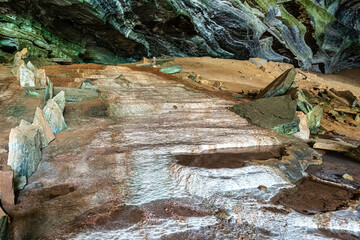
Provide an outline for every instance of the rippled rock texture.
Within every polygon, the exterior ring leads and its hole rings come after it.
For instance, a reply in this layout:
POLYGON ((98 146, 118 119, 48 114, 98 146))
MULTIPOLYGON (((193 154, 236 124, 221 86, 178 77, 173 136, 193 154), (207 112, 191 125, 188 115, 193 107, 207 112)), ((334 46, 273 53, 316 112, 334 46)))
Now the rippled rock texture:
POLYGON ((245 59, 252 57, 261 57, 269 60, 290 62, 309 70, 329 72, 348 67, 360 65, 360 45, 359 2, 348 0, 302 0, 296 1, 256 0, 250 1, 226 0, 101 0, 2 0, 0 4, 0 57, 8 59, 15 50, 26 46, 33 54, 45 57, 70 58, 76 61, 107 63, 126 62, 146 56, 161 56, 168 55, 176 57, 187 56, 209 56, 226 58, 245 59))

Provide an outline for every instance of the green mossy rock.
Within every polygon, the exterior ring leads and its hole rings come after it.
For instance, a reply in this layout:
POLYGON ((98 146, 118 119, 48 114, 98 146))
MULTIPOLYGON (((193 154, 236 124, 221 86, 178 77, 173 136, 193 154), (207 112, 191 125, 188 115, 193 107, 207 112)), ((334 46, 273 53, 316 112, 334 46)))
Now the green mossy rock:
POLYGON ((294 80, 294 79, 296 75, 296 70, 293 68, 286 70, 284 73, 279 76, 265 88, 259 92, 259 93, 256 97, 257 99, 274 97, 283 95, 290 89, 296 87, 294 80))
POLYGON ((280 133, 287 134, 292 134, 299 131, 299 119, 296 114, 297 102, 292 99, 290 95, 286 95, 284 96, 276 97, 260 99, 253 101, 236 105, 232 109, 235 113, 250 120, 253 123, 257 125, 265 128, 272 129, 280 133))
POLYGON ((318 105, 314 107, 312 111, 311 111, 307 114, 307 118, 308 128, 309 128, 311 133, 314 134, 318 133, 317 132, 317 129, 321 122, 323 114, 323 109, 319 106, 318 105))

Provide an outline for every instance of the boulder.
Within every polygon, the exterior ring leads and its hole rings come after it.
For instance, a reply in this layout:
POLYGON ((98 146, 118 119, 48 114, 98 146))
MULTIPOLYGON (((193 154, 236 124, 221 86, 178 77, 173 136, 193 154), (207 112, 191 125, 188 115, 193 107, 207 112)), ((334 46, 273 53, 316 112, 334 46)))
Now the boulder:
POLYGON ((20 60, 21 61, 22 61, 17 70, 17 79, 19 80, 21 88, 22 87, 35 87, 35 76, 34 72, 30 70, 27 66, 24 61, 20 60))
POLYGON ((266 128, 272 129, 280 133, 288 134, 292 134, 299 131, 299 119, 296 113, 297 104, 296 100, 293 100, 289 94, 284 96, 260 99, 253 101, 236 105, 233 106, 232 111, 241 116, 249 119, 253 123, 259 126, 266 128))
POLYGON ((30 177, 36 170, 41 159, 41 140, 40 129, 38 125, 34 124, 22 124, 15 128, 11 129, 9 139, 9 146, 8 165, 10 165, 14 172, 15 184, 16 188, 20 188, 19 183, 25 179, 20 177, 30 177))
POLYGON ((168 74, 174 74, 180 72, 182 70, 182 66, 180 65, 174 65, 172 66, 164 67, 160 69, 160 72, 168 74))
POLYGON ((317 128, 320 124, 322 119, 323 113, 323 109, 318 105, 314 107, 312 111, 310 111, 307 115, 307 120, 308 128, 309 128, 311 133, 314 134, 318 133, 317 132, 317 128))
POLYGON ((38 107, 37 107, 34 118, 33 123, 38 125, 40 130, 41 140, 41 144, 42 148, 43 148, 49 145, 49 143, 55 139, 55 136, 50 126, 43 116, 43 114, 42 110, 38 107))
POLYGON ((15 198, 14 194, 13 179, 14 175, 12 170, 11 170, 10 166, 4 164, 0 164, 0 197, 1 201, 0 202, 2 206, 11 205, 9 206, 14 205, 15 198))
POLYGON ((310 131, 307 125, 307 118, 306 114, 301 111, 297 111, 296 113, 300 121, 299 126, 299 132, 294 133, 293 136, 304 140, 308 140, 310 136, 310 131))
POLYGON ((256 97, 256 99, 273 97, 278 96, 284 95, 289 89, 294 88, 296 87, 294 79, 296 75, 296 71, 295 68, 290 68, 292 69, 289 69, 279 76, 265 88, 260 91, 256 97))
POLYGON ((79 89, 89 90, 91 91, 98 92, 98 88, 97 85, 96 85, 91 81, 88 79, 87 79, 83 81, 80 86, 79 89))
POLYGON ((58 133, 64 130, 67 126, 65 122, 65 120, 63 116, 63 111, 55 101, 54 99, 49 99, 46 105, 43 110, 43 115, 46 120, 49 124, 53 132, 54 133, 58 133))

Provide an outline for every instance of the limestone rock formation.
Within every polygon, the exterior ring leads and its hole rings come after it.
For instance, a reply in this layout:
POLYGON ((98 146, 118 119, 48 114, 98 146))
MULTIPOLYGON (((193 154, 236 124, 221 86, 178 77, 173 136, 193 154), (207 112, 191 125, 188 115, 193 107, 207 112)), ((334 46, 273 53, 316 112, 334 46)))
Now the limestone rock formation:
POLYGON ((0 57, 7 58, 15 48, 19 50, 27 46, 32 55, 40 57, 70 59, 74 61, 109 63, 127 62, 140 59, 145 56, 151 57, 164 55, 177 57, 188 56, 207 56, 227 58, 246 59, 253 57, 260 57, 268 60, 290 62, 305 69, 326 72, 331 72, 352 66, 360 66, 359 13, 359 4, 350 0, 339 1, 310 0, 288 1, 270 1, 266 0, 246 1, 224 0, 149 0, 145 1, 125 0, 60 0, 54 1, 40 0, 36 1, 28 0, 9 0, 0 2, 1 13, 0 18, 0 32, 5 41, 1 41, 0 57))
POLYGON ((34 72, 30 69, 28 67, 22 60, 19 61, 22 61, 17 70, 17 78, 20 83, 20 86, 23 87, 35 87, 35 76, 34 72))
POLYGON ((2 206, 10 205, 14 205, 15 198, 14 193, 13 182, 13 178, 14 174, 10 167, 11 166, 0 164, 0 202, 2 206))

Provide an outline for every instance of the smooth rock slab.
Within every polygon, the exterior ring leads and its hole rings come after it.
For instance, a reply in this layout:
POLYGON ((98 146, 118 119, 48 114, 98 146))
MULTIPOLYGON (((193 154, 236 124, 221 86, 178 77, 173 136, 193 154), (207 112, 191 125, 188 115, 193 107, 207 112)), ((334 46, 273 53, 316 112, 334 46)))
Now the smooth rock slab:
POLYGON ((45 147, 49 145, 49 143, 55 139, 55 136, 50 126, 46 120, 43 115, 43 111, 38 107, 37 107, 34 118, 33 123, 38 125, 40 130, 41 139, 41 143, 42 147, 45 147))
POLYGON ((39 126, 34 124, 28 125, 23 124, 11 130, 9 138, 9 148, 8 165, 10 165, 14 172, 15 182, 15 186, 20 181, 22 176, 29 178, 36 170, 41 159, 41 139, 40 130, 39 126))
POLYGON ((58 133, 64 130, 67 126, 67 125, 63 116, 63 111, 55 101, 54 99, 50 99, 47 103, 43 110, 44 117, 49 124, 53 132, 54 133, 58 133))

